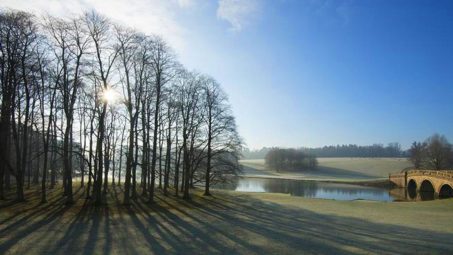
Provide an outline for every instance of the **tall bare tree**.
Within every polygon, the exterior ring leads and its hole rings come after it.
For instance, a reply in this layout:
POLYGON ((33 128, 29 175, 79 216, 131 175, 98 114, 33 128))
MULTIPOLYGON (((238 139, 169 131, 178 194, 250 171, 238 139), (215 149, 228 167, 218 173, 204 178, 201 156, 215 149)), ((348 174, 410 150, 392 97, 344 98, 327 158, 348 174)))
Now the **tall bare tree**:
POLYGON ((59 81, 58 85, 63 101, 63 110, 65 117, 65 129, 63 133, 63 157, 64 165, 65 193, 67 196, 67 203, 73 203, 72 176, 72 154, 73 148, 71 147, 72 141, 71 136, 73 128, 74 116, 74 111, 75 105, 80 88, 83 84, 82 77, 82 58, 90 45, 90 38, 82 20, 78 18, 68 21, 51 17, 48 17, 46 25, 53 40, 55 51, 55 57, 61 60, 62 77, 59 81))
POLYGON ((152 154, 150 172, 151 170, 151 178, 149 188, 149 201, 152 202, 154 198, 154 190, 156 174, 156 168, 158 144, 158 130, 160 125, 159 121, 159 117, 163 87, 175 76, 175 63, 174 56, 168 46, 161 38, 155 37, 152 43, 152 52, 150 55, 150 65, 154 75, 155 97, 154 116, 152 154))
MULTIPOLYGON (((118 55, 118 49, 110 37, 111 33, 111 24, 108 19, 94 12, 85 13, 85 22, 89 32, 89 35, 94 45, 94 62, 96 67, 93 72, 95 76, 100 82, 100 93, 102 94, 110 90, 109 80, 113 66, 118 55)), ((98 134, 96 144, 96 157, 98 158, 97 163, 95 184, 93 188, 95 203, 99 205, 102 201, 102 192, 104 157, 103 145, 105 136, 105 123, 108 105, 109 101, 104 98, 101 98, 101 107, 98 119, 98 134)))

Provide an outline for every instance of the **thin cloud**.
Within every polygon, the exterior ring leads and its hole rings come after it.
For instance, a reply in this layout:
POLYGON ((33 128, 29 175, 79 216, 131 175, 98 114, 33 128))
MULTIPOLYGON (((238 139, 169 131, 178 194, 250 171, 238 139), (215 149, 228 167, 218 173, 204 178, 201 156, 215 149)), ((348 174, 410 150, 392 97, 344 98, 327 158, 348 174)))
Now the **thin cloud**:
POLYGON ((159 0, 77 0, 67 1, 45 0, 2 0, 0 4, 0 8, 10 8, 20 10, 28 11, 38 15, 48 14, 60 17, 71 17, 75 15, 83 13, 85 11, 95 10, 117 22, 134 28, 142 32, 149 34, 156 34, 161 36, 179 53, 185 49, 185 45, 183 37, 186 32, 183 27, 178 24, 175 18, 178 7, 185 7, 192 3, 193 0, 163 1, 159 0))
POLYGON ((179 6, 179 7, 184 8, 189 8, 193 6, 194 6, 194 5, 196 1, 197 0, 177 0, 177 2, 179 6))
POLYGON ((231 30, 235 31, 239 31, 249 24, 254 18, 258 11, 260 6, 258 0, 246 0, 248 1, 240 0, 219 0, 218 4, 217 15, 219 19, 227 21, 231 25, 231 30))

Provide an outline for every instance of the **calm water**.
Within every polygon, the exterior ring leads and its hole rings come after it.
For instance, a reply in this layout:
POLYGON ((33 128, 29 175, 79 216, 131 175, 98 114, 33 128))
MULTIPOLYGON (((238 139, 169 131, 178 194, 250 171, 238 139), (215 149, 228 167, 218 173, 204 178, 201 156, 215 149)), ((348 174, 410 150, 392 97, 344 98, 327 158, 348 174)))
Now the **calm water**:
POLYGON ((217 188, 247 192, 260 192, 281 193, 290 194, 294 196, 298 196, 312 198, 343 200, 358 200, 356 199, 383 201, 393 201, 397 199, 390 194, 389 190, 385 188, 368 187, 356 185, 332 183, 313 181, 294 180, 274 179, 241 177, 229 184, 223 184, 217 187, 217 188))

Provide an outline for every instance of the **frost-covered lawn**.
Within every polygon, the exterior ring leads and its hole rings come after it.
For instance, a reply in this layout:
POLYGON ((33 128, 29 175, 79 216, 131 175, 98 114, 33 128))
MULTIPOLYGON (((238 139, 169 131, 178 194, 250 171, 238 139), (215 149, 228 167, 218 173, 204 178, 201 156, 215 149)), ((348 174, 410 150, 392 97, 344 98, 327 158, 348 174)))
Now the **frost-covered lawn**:
POLYGON ((267 167, 263 159, 251 160, 241 160, 240 162, 244 170, 243 174, 249 176, 273 178, 307 179, 314 180, 345 181, 358 181, 383 179, 388 178, 388 174, 391 173, 400 172, 401 170, 412 166, 410 162, 405 158, 318 158, 319 165, 317 169, 313 170, 297 172, 277 172, 274 170, 267 167))
POLYGON ((178 198, 159 195, 156 204, 150 205, 140 199, 128 208, 120 205, 118 199, 122 198, 121 188, 110 188, 108 204, 96 209, 84 200, 83 189, 76 188, 78 200, 75 205, 65 206, 61 198, 61 189, 54 190, 49 196, 49 204, 39 205, 39 193, 34 190, 27 191, 28 203, 16 204, 10 201, 0 202, 0 254, 261 254, 294 254, 313 253, 335 254, 392 253, 403 254, 426 253, 451 254, 453 250, 453 200, 440 200, 428 202, 398 202, 390 203, 359 201, 341 201, 308 199, 281 194, 247 193, 213 190, 214 197, 204 197, 196 190, 192 201, 186 202, 178 198))

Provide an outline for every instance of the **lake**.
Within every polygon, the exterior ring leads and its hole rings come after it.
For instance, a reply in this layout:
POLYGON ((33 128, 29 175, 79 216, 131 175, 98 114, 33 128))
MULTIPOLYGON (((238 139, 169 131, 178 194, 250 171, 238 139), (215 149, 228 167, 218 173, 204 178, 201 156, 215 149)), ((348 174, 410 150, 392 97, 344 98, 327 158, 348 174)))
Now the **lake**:
POLYGON ((216 188, 232 190, 244 192, 258 192, 281 193, 290 194, 294 196, 298 196, 310 198, 330 199, 339 200, 356 200, 360 199, 365 200, 370 200, 391 202, 397 199, 396 197, 392 196, 387 188, 375 187, 370 187, 358 185, 315 181, 297 180, 293 180, 270 178, 260 178, 242 177, 236 179, 230 183, 216 185, 216 188))
POLYGON ((384 187, 372 187, 352 184, 302 180, 295 180, 272 178, 239 177, 229 183, 217 184, 213 187, 216 188, 244 192, 258 192, 281 193, 310 198, 342 200, 367 200, 391 202, 394 201, 426 201, 436 199, 434 193, 426 192, 418 192, 414 190, 408 190, 404 188, 395 188, 391 189, 384 187))

